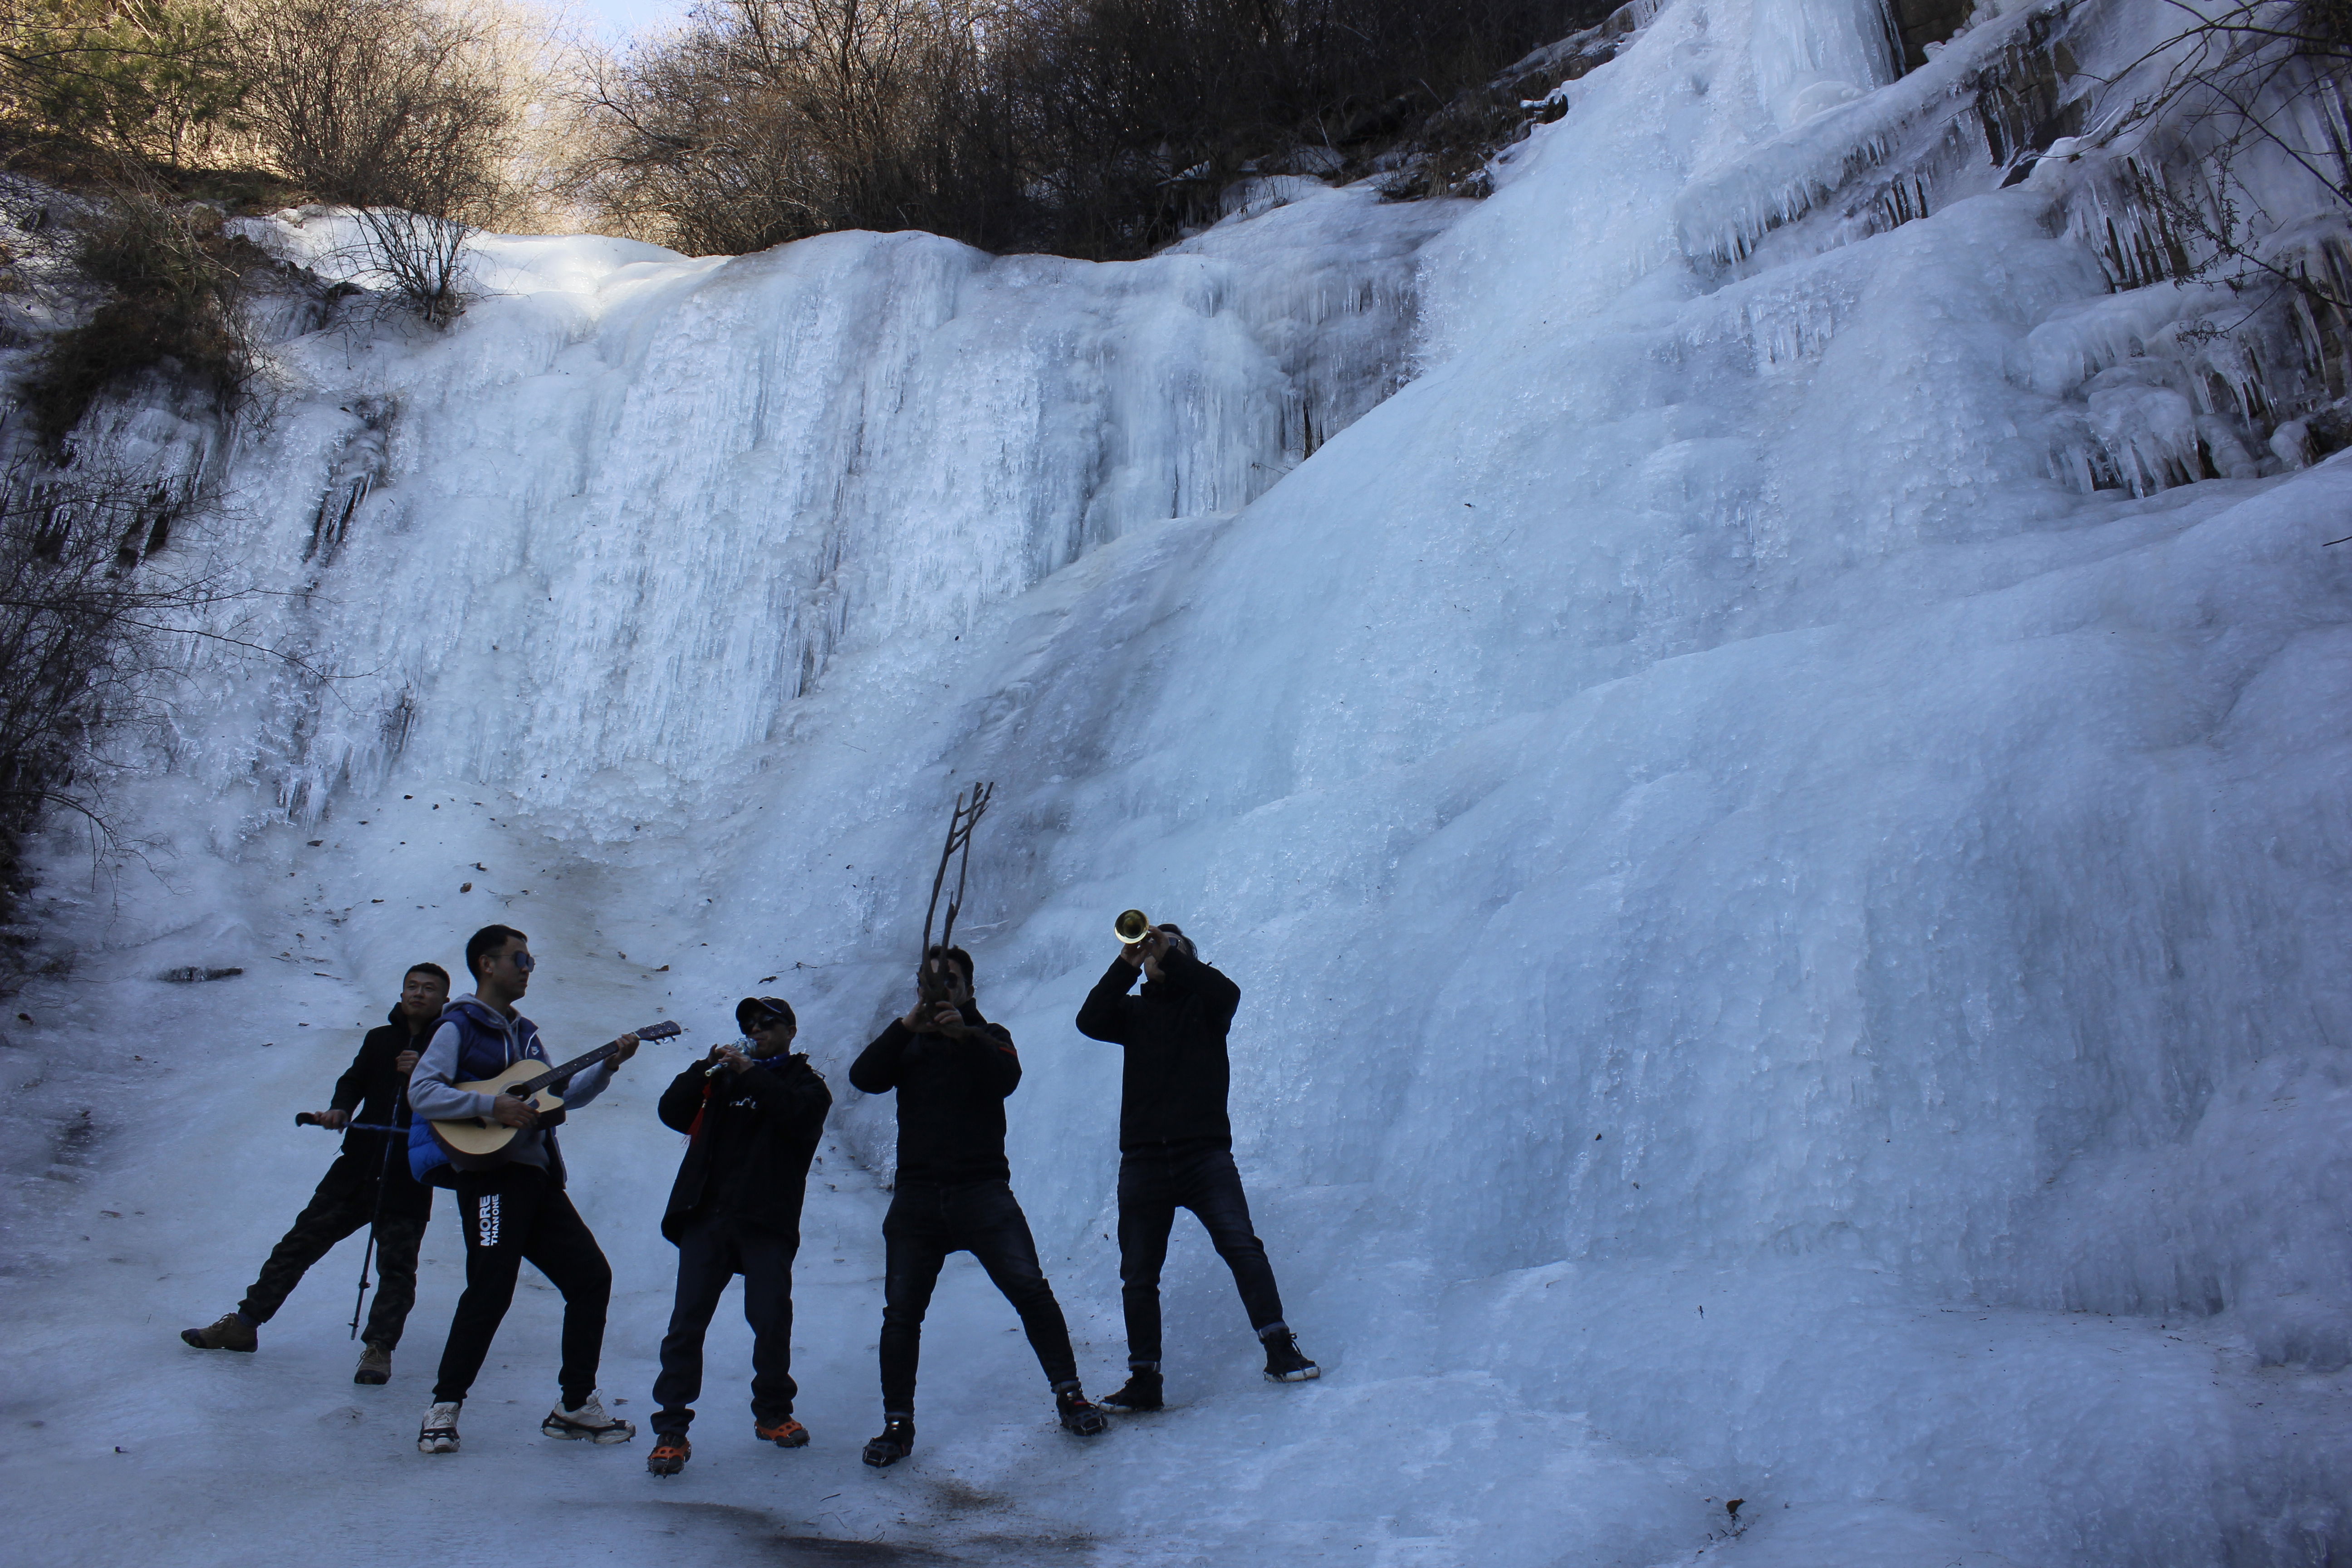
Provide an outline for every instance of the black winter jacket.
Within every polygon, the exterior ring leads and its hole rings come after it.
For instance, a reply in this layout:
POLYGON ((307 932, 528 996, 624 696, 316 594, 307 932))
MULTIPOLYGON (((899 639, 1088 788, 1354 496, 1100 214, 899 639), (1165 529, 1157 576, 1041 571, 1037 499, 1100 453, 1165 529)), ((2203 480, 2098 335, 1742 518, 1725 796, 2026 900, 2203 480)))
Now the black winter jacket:
MULTIPOLYGON (((393 1065, 400 1053, 413 1049, 422 1053, 438 1021, 428 1017, 420 1032, 415 1034, 396 1004, 388 1014, 388 1023, 368 1032, 349 1068, 337 1080, 330 1104, 350 1114, 351 1122, 405 1127, 410 1120, 404 1097, 409 1079, 393 1065)), ((376 1164, 383 1161, 385 1134, 353 1130, 344 1133, 342 1153, 376 1164)), ((390 1163, 396 1170, 396 1179, 408 1179, 407 1136, 403 1133, 390 1163)))
POLYGON ((662 1092, 656 1109, 665 1126, 692 1134, 662 1219, 662 1233, 675 1244, 689 1220, 703 1212, 720 1214, 797 1236, 808 1168, 817 1149, 832 1098, 824 1080, 801 1054, 778 1062, 769 1058, 747 1070, 706 1077, 704 1062, 684 1069, 662 1092))
POLYGON ((1021 1080, 1021 1066, 1010 1032, 983 1019, 975 1005, 966 1003, 961 1010, 974 1033, 959 1041, 933 1034, 917 1034, 895 1019, 850 1068, 850 1083, 869 1095, 898 1091, 898 1181, 943 1184, 1009 1180, 1003 1102, 1021 1080))
POLYGON ((1241 996, 1237 985, 1216 969, 1172 948, 1160 962, 1162 979, 1146 982, 1139 996, 1126 994, 1141 971, 1117 958, 1089 994, 1075 1021, 1081 1034, 1125 1047, 1119 1145, 1123 1152, 1182 1148, 1231 1148, 1232 1136, 1227 1107, 1230 1075, 1227 1034, 1241 996))

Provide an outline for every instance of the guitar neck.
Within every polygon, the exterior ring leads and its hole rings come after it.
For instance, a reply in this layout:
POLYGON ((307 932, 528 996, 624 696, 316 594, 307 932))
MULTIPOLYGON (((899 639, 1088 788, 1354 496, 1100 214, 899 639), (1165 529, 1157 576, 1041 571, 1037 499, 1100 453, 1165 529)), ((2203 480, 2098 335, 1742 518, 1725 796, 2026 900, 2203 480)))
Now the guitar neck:
POLYGON ((598 1047, 549 1068, 517 1086, 527 1095, 552 1083, 559 1083, 612 1056, 620 1048, 621 1039, 616 1038, 598 1047))

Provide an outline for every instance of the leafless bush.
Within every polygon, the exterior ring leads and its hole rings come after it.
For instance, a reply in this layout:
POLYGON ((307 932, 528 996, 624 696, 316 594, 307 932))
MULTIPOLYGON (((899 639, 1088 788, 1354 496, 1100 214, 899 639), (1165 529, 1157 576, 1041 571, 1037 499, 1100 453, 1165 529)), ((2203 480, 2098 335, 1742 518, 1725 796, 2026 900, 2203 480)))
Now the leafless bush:
POLYGON ((174 664, 174 645, 194 637, 236 637, 207 629, 223 606, 242 596, 202 568, 173 569, 174 530, 184 527, 200 501, 184 480, 121 472, 96 461, 64 468, 26 460, 0 472, 0 906, 13 894, 20 840, 47 815, 60 810, 80 816, 109 843, 114 838, 100 785, 113 765, 107 744, 156 711, 160 678, 174 664))
POLYGON ((2343 85, 2352 60, 2352 0, 2247 0, 2210 10, 2169 0, 2183 20, 2179 28, 2116 79, 2131 103, 2097 141, 2129 150, 2120 166, 2128 196, 2152 212, 2156 264, 2175 278, 2286 289, 2341 323, 2352 309, 2345 220, 2352 217, 2352 125, 2343 85), (2293 218, 2315 207, 2329 216, 2317 226, 2293 218))
POLYGON ((1143 254, 1212 216, 1222 186, 1251 168, 1316 148, 1323 168, 1341 166, 1593 8, 1579 0, 1079 0, 1050 5, 975 0, 706 0, 685 30, 597 71, 590 95, 607 130, 587 180, 591 195, 616 219, 695 250, 738 251, 835 227, 928 228, 994 249, 1035 248, 1100 257, 1143 254))
POLYGON ((834 228, 939 226, 944 205, 973 205, 971 191, 957 188, 957 153, 981 124, 981 11, 948 0, 709 0, 682 35, 593 68, 588 93, 608 126, 603 155, 590 167, 586 191, 604 211, 700 253, 743 252, 834 228))
POLYGON ((429 321, 444 325, 465 309, 462 261, 467 236, 496 215, 502 191, 502 165, 515 132, 516 109, 502 76, 492 31, 478 16, 415 0, 251 0, 240 24, 240 51, 249 83, 244 113, 257 141, 278 171, 320 200, 357 209, 370 259, 399 297, 429 321))

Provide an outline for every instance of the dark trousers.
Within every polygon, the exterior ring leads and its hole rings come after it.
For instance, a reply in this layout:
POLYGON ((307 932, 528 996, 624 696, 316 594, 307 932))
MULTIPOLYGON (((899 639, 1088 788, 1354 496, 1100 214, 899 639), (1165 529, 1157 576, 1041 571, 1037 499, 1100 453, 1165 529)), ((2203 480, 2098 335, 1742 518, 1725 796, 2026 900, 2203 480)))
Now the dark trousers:
MULTIPOLYGON (((339 1243, 373 1222, 378 1289, 364 1329, 364 1341, 389 1351, 397 1345, 415 1299, 418 1251, 430 1213, 431 1192, 407 1177, 404 1163, 389 1177, 383 1176, 382 1151, 349 1151, 338 1156, 320 1181, 311 1199, 271 1252, 237 1310, 257 1323, 269 1321, 309 1269, 339 1243), (380 1179, 384 1184, 380 1213, 377 1190, 380 1179)), ((392 1158, 404 1162, 404 1151, 395 1150, 392 1158)))
POLYGON ((595 1239, 562 1190, 538 1166, 511 1163, 485 1171, 456 1173, 454 1183, 465 1247, 467 1283, 455 1311, 434 1394, 436 1402, 463 1400, 476 1378, 513 1295, 521 1264, 528 1261, 541 1271, 564 1298, 559 1384, 565 1408, 576 1408, 594 1389, 611 1287, 611 1269, 595 1239))
POLYGON ((771 1426, 792 1415, 797 1390, 790 1371, 793 1311, 790 1282, 799 1236, 719 1215, 704 1214, 690 1219, 678 1237, 678 1268, 673 1313, 660 1348, 661 1370, 653 1390, 657 1407, 651 1423, 657 1435, 682 1435, 688 1429, 702 1384, 704 1337, 728 1282, 738 1273, 743 1277, 743 1310, 753 1333, 751 1408, 756 1424, 771 1426))
POLYGON ((1044 1275, 1026 1218, 1006 1181, 992 1181, 950 1185, 901 1184, 883 1221, 886 1244, 885 1311, 879 1350, 885 1411, 911 1414, 919 1353, 920 1328, 944 1261, 953 1251, 970 1251, 1019 1314, 1027 1339, 1051 1384, 1076 1380, 1075 1358, 1063 1313, 1044 1275))
POLYGON ((1164 1152, 1130 1152, 1122 1155, 1118 1189, 1122 1294, 1131 1361, 1156 1363, 1161 1358, 1161 1321, 1159 1285, 1177 1208, 1190 1208, 1204 1226, 1217 1252, 1231 1269, 1254 1331, 1284 1321, 1276 1284, 1262 1242, 1255 1236, 1242 1184, 1229 1151, 1213 1149, 1164 1152))

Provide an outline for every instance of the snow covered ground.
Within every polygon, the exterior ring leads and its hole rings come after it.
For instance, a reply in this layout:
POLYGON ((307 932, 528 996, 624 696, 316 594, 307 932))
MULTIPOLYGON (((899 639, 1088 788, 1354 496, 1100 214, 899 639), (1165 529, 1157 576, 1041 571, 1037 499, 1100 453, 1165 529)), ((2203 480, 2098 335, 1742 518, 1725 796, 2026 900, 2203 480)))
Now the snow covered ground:
MULTIPOLYGON (((1431 208, 1304 186, 1151 262, 998 261, 923 236, 838 236, 729 262, 593 239, 489 243, 483 300, 446 339, 348 324, 278 344, 279 397, 239 438, 221 548, 283 593, 250 614, 336 680, 223 659, 203 668, 167 758, 129 791, 151 864, 105 880, 58 848, 43 909, 79 968, 25 994, 9 1036, 7 1470, 23 1562, 877 1561, 1870 1565, 2317 1563, 2352 1552, 2352 890, 2351 563, 2352 465, 2290 468, 2168 390, 2196 290, 2109 292, 2065 216, 2066 170, 1942 164, 1933 216, 1874 234, 1820 194, 1855 147, 1939 146, 1955 82, 2063 6, 2013 8, 1891 84, 1869 9, 1837 0, 1675 0, 1502 165, 1489 201, 1431 208), (805 1452, 755 1448, 732 1402, 745 1332, 719 1332, 694 1465, 657 1484, 641 1452, 543 1441, 555 1302, 523 1291, 450 1461, 409 1447, 457 1280, 446 1200, 393 1384, 352 1388, 342 1325, 356 1245, 324 1263, 247 1358, 184 1351, 173 1333, 231 1305, 329 1152, 295 1129, 416 958, 457 967, 465 933, 493 918, 528 930, 543 962, 530 1008, 560 1048, 667 1015, 718 1038, 737 995, 782 991, 842 1104, 810 1204, 799 1300, 805 1452), (1265 1385, 1221 1266, 1191 1231, 1170 1265, 1171 1411, 1085 1447, 1057 1432, 1009 1311, 961 1259, 932 1318, 916 1460, 868 1472, 888 1103, 853 1103, 845 1064, 902 998, 930 849, 960 783, 996 779, 968 921, 985 1005, 1023 1043, 1013 1170, 1097 1392, 1121 1364, 1111 1226, 1117 1064, 1068 1024, 1129 904, 1182 922, 1244 991, 1234 1039, 1237 1152, 1318 1384, 1265 1385), (2186 438, 2233 478, 2087 490, 2094 462, 2156 473, 2186 438), (158 978, 188 963, 245 972, 196 986, 158 978)), ((618 1275, 604 1389, 642 1415, 669 1280, 655 1223, 678 1147, 650 1113, 667 1049, 648 1051, 567 1133, 578 1195, 618 1275)), ((326 261, 340 226, 320 215, 278 225, 278 242, 326 261)), ((152 409, 125 423, 126 445, 191 438, 152 409)), ((2154 12, 2119 3, 2103 36, 2120 48, 2154 12)))

